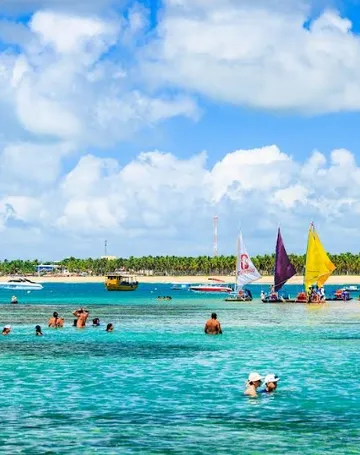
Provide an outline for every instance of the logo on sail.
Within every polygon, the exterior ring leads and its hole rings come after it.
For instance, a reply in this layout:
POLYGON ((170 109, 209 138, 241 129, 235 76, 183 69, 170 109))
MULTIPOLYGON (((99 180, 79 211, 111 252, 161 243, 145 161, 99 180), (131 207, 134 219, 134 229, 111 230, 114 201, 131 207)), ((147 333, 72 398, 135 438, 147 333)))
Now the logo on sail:
POLYGON ((244 253, 240 255, 240 270, 238 271, 238 275, 242 274, 243 273, 253 273, 255 270, 255 268, 253 267, 249 257, 247 253, 244 253))

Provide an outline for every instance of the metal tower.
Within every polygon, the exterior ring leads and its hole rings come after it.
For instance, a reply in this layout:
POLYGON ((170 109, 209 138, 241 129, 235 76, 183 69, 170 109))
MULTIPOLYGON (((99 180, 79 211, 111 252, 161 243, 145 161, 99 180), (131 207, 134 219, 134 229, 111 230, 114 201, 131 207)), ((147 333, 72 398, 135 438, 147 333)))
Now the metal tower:
POLYGON ((104 247, 104 255, 106 258, 107 254, 107 240, 105 240, 104 247))

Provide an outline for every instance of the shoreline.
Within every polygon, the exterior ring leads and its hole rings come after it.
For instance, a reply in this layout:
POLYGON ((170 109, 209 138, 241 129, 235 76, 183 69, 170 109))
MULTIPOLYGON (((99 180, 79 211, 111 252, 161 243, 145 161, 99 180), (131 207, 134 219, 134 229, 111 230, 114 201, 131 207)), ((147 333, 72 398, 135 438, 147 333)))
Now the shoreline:
MULTIPOLYGON (((137 276, 139 283, 162 284, 183 283, 196 284, 209 284, 208 276, 201 275, 203 276, 137 276)), ((42 283, 104 283, 106 277, 102 276, 89 276, 85 277, 75 276, 27 276, 27 278, 35 282, 42 283)), ((330 276, 326 283, 328 285, 360 285, 360 275, 341 275, 337 276, 330 276)), ((274 276, 264 276, 251 284, 266 285, 272 285, 274 281, 274 276)), ((217 279, 222 280, 226 283, 234 283, 236 277, 232 276, 226 276, 212 275, 212 277, 217 279)), ((294 285, 303 285, 303 276, 295 276, 287 282, 287 284, 294 285)), ((2 277, 0 281, 7 281, 11 277, 2 277)))

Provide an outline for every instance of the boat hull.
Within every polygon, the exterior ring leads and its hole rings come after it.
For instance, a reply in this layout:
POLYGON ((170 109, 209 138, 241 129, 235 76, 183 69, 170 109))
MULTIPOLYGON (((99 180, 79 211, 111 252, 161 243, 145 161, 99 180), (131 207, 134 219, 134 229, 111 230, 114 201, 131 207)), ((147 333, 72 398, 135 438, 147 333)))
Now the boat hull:
POLYGON ((207 293, 216 294, 214 293, 223 294, 227 294, 234 291, 233 290, 232 288, 225 287, 221 287, 201 286, 195 286, 188 288, 192 291, 198 293, 207 293))
POLYGON ((138 288, 138 284, 134 284, 126 285, 117 284, 107 283, 109 284, 105 284, 105 288, 109 291, 134 291, 138 288))
POLYGON ((244 298, 234 297, 228 297, 224 299, 224 301, 231 302, 249 302, 253 300, 252 298, 248 297, 244 298))
POLYGON ((8 283, 0 283, 0 289, 22 291, 22 290, 27 291, 33 291, 42 290, 44 287, 40 284, 31 285, 31 284, 8 283))
POLYGON ((263 303, 295 303, 299 303, 294 299, 261 299, 263 303))

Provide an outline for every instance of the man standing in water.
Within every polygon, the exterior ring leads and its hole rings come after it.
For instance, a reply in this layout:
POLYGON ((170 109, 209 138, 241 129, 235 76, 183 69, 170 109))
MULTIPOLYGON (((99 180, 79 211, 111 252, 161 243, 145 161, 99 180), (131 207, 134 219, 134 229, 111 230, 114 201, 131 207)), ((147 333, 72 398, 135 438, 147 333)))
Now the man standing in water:
POLYGON ((86 322, 89 315, 89 311, 84 309, 85 308, 81 308, 77 310, 76 310, 72 313, 77 319, 76 327, 79 328, 83 328, 86 326, 86 322))
POLYGON ((205 334, 215 335, 222 334, 221 324, 220 323, 217 319, 217 315, 216 313, 212 313, 211 315, 211 319, 210 319, 207 321, 206 321, 204 330, 205 334))

